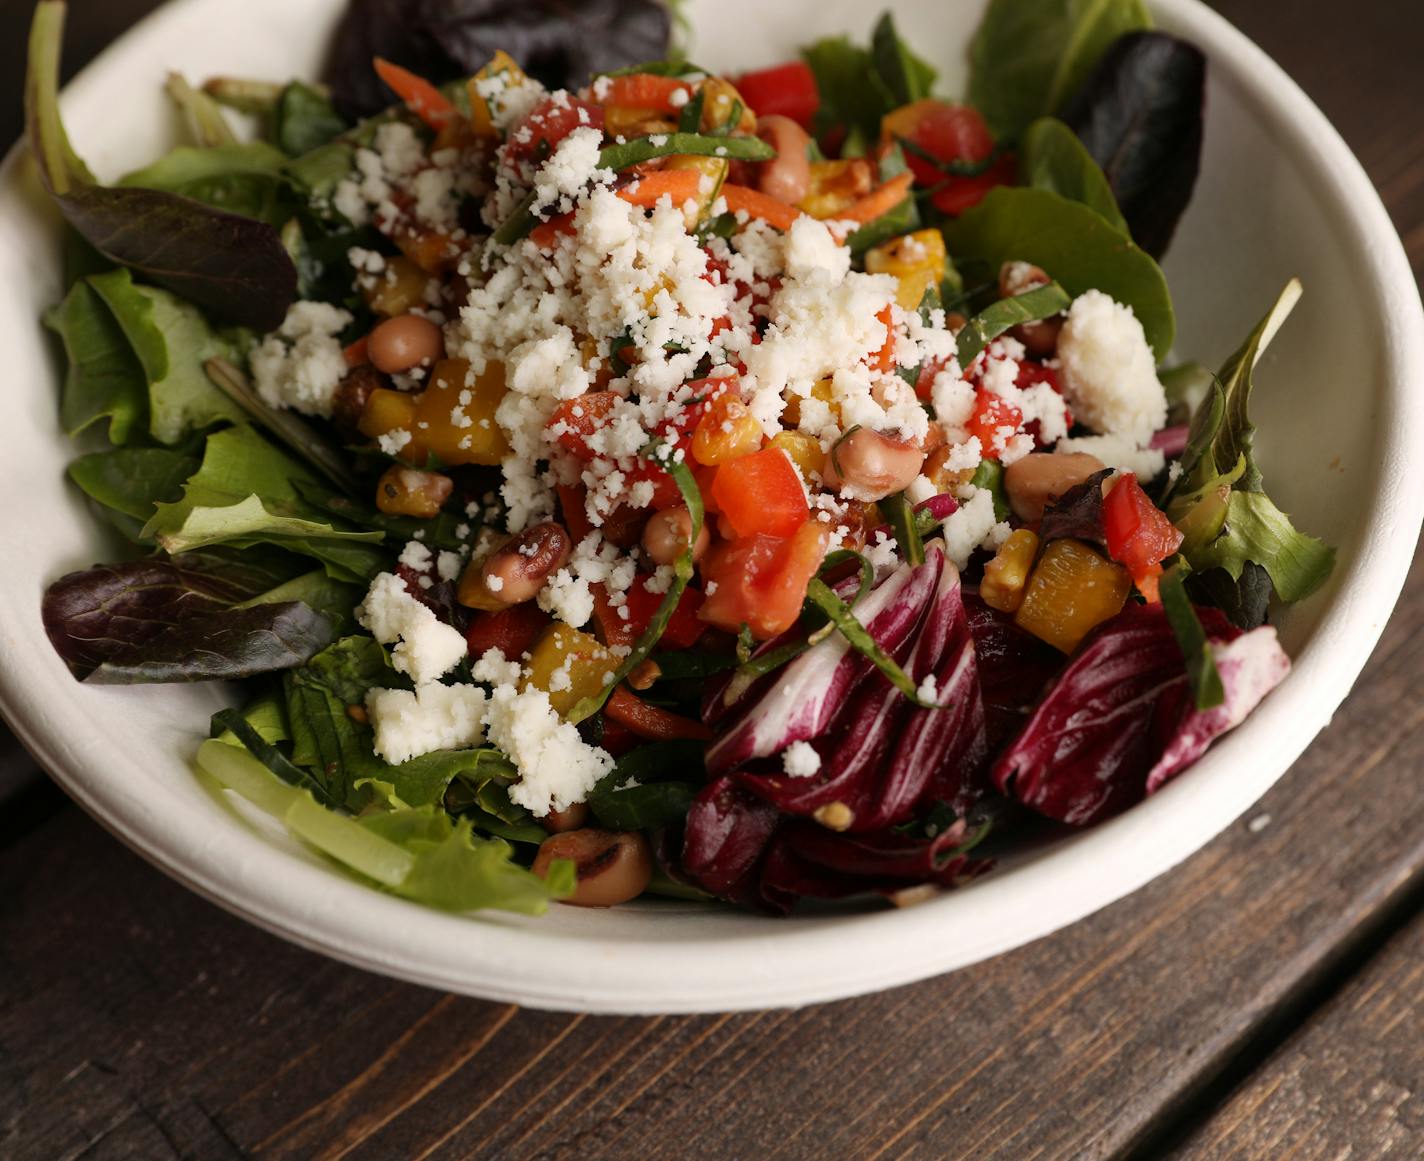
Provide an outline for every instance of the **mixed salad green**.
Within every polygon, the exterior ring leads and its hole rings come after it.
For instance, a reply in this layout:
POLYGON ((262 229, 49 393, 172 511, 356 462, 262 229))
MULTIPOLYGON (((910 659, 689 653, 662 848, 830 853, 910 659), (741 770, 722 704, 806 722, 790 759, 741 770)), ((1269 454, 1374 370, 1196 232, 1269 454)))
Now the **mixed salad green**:
POLYGON ((804 900, 879 894, 903 904, 985 872, 995 853, 1050 824, 1086 825, 1130 807, 1185 769, 1289 671, 1267 615, 1325 582, 1334 552, 1296 529, 1265 493, 1248 409, 1254 369, 1301 293, 1293 282, 1220 373, 1171 361, 1177 327, 1160 260, 1188 203, 1201 157, 1206 61, 1195 47, 1156 30, 1141 0, 1086 5, 990 0, 974 41, 965 100, 936 96, 937 73, 884 15, 866 45, 829 37, 776 67, 719 76, 669 52, 670 12, 652 0, 569 16, 560 5, 351 3, 324 82, 169 78, 192 141, 111 185, 98 182, 67 142, 56 99, 63 0, 40 0, 30 43, 26 125, 40 178, 66 220, 66 297, 45 317, 67 356, 59 419, 69 433, 103 432, 109 446, 76 458, 69 475, 131 546, 124 559, 57 579, 44 597, 45 629, 76 677, 89 682, 241 681, 195 756, 200 774, 282 819, 294 835, 371 884, 439 908, 542 911, 551 899, 605 906, 646 894, 712 898, 782 913, 804 900))

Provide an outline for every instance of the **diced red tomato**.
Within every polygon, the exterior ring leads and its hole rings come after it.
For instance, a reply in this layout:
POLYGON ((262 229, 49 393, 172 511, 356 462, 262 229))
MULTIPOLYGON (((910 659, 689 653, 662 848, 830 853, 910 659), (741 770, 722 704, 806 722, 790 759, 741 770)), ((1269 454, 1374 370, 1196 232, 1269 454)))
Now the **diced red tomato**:
POLYGON ((552 414, 546 426, 551 429, 558 427, 555 440, 559 445, 581 459, 592 459, 597 454, 588 441, 601 427, 619 399, 615 392, 590 392, 561 403, 552 414))
MULTIPOLYGON (((625 594, 626 617, 612 604, 603 585, 595 588, 595 613, 604 643, 610 646, 632 646, 647 629, 661 604, 664 594, 651 592, 646 586, 646 580, 640 578, 625 594)), ((706 629, 706 624, 697 617, 704 600, 703 592, 690 586, 684 592, 659 642, 659 647, 665 649, 682 649, 691 647, 706 629)))
POLYGON ((803 60, 785 64, 744 74, 733 82, 748 106, 759 116, 782 115, 790 118, 809 130, 814 116, 820 106, 820 96, 814 74, 809 66, 803 60))
POLYGON ((475 612, 466 631, 467 648, 471 656, 479 657, 492 648, 501 650, 506 659, 515 659, 530 651, 538 638, 553 619, 531 600, 497 612, 475 612))
POLYGON ((546 100, 536 107, 517 127, 510 131, 502 148, 502 155, 506 165, 515 166, 524 162, 538 162, 544 158, 576 128, 589 127, 602 130, 604 123, 603 107, 572 98, 562 101, 546 100))
POLYGON ((972 164, 986 161, 992 155, 995 145, 993 137, 981 114, 973 107, 926 99, 897 110, 886 117, 884 127, 887 135, 905 138, 912 146, 906 149, 906 161, 920 187, 936 190, 931 199, 936 208, 947 214, 957 215, 977 204, 993 187, 1015 183, 1017 175, 1017 161, 1011 154, 1003 156, 984 173, 973 177, 951 177, 937 163, 963 162, 972 164))
POLYGON ((1182 543, 1183 535, 1146 495, 1132 473, 1124 473, 1105 497, 1103 515, 1109 555, 1128 570, 1138 588, 1150 602, 1158 601, 1158 579, 1163 571, 1161 562, 1174 554, 1182 543))
POLYGON ((576 544, 592 531, 592 525, 587 516, 586 509, 586 491, 582 485, 556 485, 555 489, 559 499, 559 505, 564 525, 568 531, 572 540, 576 544))
POLYGON ((935 358, 927 360, 921 365, 915 387, 916 396, 923 402, 930 402, 934 381, 939 372, 947 365, 947 360, 935 358))
POLYGON ((1017 430, 1024 418, 1020 409, 999 396, 981 387, 977 393, 974 411, 966 427, 968 434, 979 438, 983 456, 987 459, 997 459, 1002 449, 1002 443, 1017 430))
POLYGON ((758 640, 767 640, 790 628, 799 617, 808 584, 824 558, 829 531, 820 522, 807 522, 789 539, 756 534, 714 546, 701 566, 708 593, 699 613, 701 620, 735 634, 745 623, 758 640))
POLYGON ((790 538, 809 518, 809 508, 803 485, 793 464, 782 449, 771 447, 730 461, 720 466, 712 486, 719 513, 726 519, 739 537, 762 535, 790 538))
MULTIPOLYGON (((1062 385, 1053 369, 1029 360, 1021 362, 1015 385, 1022 390, 1027 390, 1039 384, 1045 383, 1062 398, 1062 385)), ((1035 419, 1024 426, 1024 431, 1034 437, 1036 446, 1041 447, 1045 445, 1041 435, 1039 420, 1035 419)), ((1071 429, 1074 419, 1071 409, 1065 401, 1063 405, 1065 428, 1071 429)))

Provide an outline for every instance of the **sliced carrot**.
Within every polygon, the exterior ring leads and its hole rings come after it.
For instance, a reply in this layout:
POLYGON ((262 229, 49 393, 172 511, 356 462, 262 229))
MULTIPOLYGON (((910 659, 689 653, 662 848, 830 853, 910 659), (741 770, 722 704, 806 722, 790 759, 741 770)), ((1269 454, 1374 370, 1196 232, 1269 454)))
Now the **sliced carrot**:
POLYGON ((642 177, 618 191, 618 196, 634 205, 649 208, 655 205, 664 194, 668 195, 675 206, 698 197, 701 190, 702 174, 695 170, 662 170, 642 177))
POLYGON ((877 316, 878 320, 884 324, 887 334, 886 340, 871 362, 872 368, 883 373, 888 373, 894 369, 895 363, 894 354, 897 338, 893 323, 893 304, 888 304, 877 316))
POLYGON ((369 362, 368 351, 368 344, 369 336, 364 336, 346 347, 343 352, 344 359, 348 368, 354 368, 369 362))
POLYGON ((677 94, 682 93, 691 94, 694 87, 687 82, 673 78, 644 73, 607 78, 606 85, 595 86, 595 92, 601 94, 600 99, 604 105, 625 106, 668 112, 678 111, 677 94))
POLYGON ((837 221, 853 221, 863 225, 875 220, 896 207, 907 197, 914 178, 913 173, 908 171, 898 175, 858 200, 845 210, 835 214, 837 221))
POLYGON ((456 107, 434 85, 406 69, 377 56, 373 61, 375 70, 380 78, 406 105, 414 113, 433 129, 440 130, 456 115, 456 107))
POLYGON ((656 740, 675 740, 679 739, 706 740, 712 736, 712 731, 702 723, 676 714, 643 701, 620 685, 610 695, 604 711, 608 719, 621 725, 640 737, 656 740))
POLYGON ((775 228, 784 231, 789 230, 796 220, 802 216, 802 212, 794 206, 749 187, 728 183, 723 185, 721 195, 726 201, 729 211, 733 213, 744 211, 750 216, 764 221, 775 228))
POLYGON ((573 225, 574 214, 570 212, 540 223, 531 230, 529 237, 540 249, 552 249, 560 237, 570 235, 574 232, 573 225))

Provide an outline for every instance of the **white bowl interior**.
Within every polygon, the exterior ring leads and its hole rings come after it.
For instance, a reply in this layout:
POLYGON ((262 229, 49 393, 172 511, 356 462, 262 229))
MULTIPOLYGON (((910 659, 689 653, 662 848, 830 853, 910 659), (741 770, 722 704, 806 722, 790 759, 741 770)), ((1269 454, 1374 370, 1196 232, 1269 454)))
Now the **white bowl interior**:
MULTIPOLYGON (((11 356, 10 390, 0 393, 0 427, 11 434, 0 460, 0 494, 9 495, 7 567, 0 582, 0 701, 19 734, 68 791, 124 840, 192 888, 286 937, 355 963, 443 988, 543 1007, 628 1012, 719 1010, 815 1002, 909 981, 973 962, 1045 934, 1126 894, 1201 846, 1262 794, 1287 768, 1343 699, 1383 627, 1413 553, 1424 493, 1402 483, 1424 460, 1422 409, 1408 378, 1424 361, 1418 293, 1402 250, 1367 179, 1321 115, 1260 52, 1194 0, 1163 0, 1154 6, 1164 27, 1195 39, 1212 58, 1204 177, 1167 263, 1180 317, 1179 352, 1214 365, 1233 349, 1291 275, 1302 276, 1308 294, 1263 366, 1255 405, 1261 461, 1274 497, 1304 527, 1339 546, 1341 563, 1327 589, 1279 621, 1297 670, 1251 720, 1166 791, 1118 820, 1020 859, 967 889, 910 910, 777 920, 700 906, 652 903, 599 913, 559 907, 543 920, 439 915, 356 884, 192 775, 188 759, 226 691, 216 687, 89 688, 74 683, 45 640, 37 610, 47 582, 109 555, 111 544, 62 471, 75 449, 57 428, 57 362, 37 317, 61 292, 53 219, 36 192, 26 163, 12 155, 0 186, 0 330, 11 356)), ((159 86, 167 69, 276 78, 313 74, 340 0, 178 0, 115 45, 70 87, 63 104, 75 146, 103 178, 150 160, 172 142, 172 117, 159 86)), ((695 59, 711 67, 743 68, 782 59, 808 39, 845 30, 864 37, 870 13, 854 0, 703 0, 693 5, 695 59)), ((957 91, 980 0, 894 4, 903 31, 957 91)))

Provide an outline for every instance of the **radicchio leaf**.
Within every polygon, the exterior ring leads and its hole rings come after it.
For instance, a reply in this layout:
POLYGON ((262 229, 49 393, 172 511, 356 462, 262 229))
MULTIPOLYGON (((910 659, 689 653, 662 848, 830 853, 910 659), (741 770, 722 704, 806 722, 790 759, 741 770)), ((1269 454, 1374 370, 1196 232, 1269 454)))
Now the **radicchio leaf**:
POLYGON ((1240 722, 1289 670, 1289 662, 1268 626, 1243 637, 1214 609, 1197 609, 1215 654, 1225 691, 1224 705, 1203 712, 1195 709, 1180 647, 1160 605, 1131 606, 1093 631, 1051 685, 1018 736, 999 757, 992 772, 996 786, 1042 815, 1073 825, 1087 825, 1123 811, 1195 760, 1216 736, 1240 722))
POLYGON ((575 4, 553 0, 352 0, 336 31, 325 74, 338 112, 351 119, 373 115, 390 105, 392 97, 373 72, 371 61, 377 54, 438 84, 478 71, 502 48, 527 72, 550 88, 576 88, 596 73, 667 56, 671 25, 668 9, 656 0, 581 0, 575 4))
POLYGON ((78 679, 102 683, 170 682, 238 678, 300 666, 331 641, 332 627, 327 618, 300 600, 261 604, 235 610, 233 606, 257 594, 236 571, 231 576, 203 570, 195 558, 176 557, 172 559, 150 559, 98 567, 64 576, 49 588, 42 603, 42 618, 51 643, 78 679))
POLYGON ((1179 220, 1190 201, 1200 167, 1207 60, 1199 48, 1164 32, 1144 31, 1123 36, 1114 43, 1062 116, 1105 172, 1120 209, 1138 246, 1157 259, 1169 246, 1179 220))
POLYGON ((963 598, 968 626, 974 642, 978 683, 985 710, 987 739, 990 752, 996 752, 1005 741, 1019 730, 1031 708, 1048 682, 1063 667, 1062 653, 1015 625, 1013 616, 989 607, 976 593, 966 593, 963 598))
POLYGON ((732 778, 717 778, 703 788, 687 815, 680 868, 693 882, 715 895, 730 901, 750 904, 757 901, 757 871, 764 853, 780 822, 781 816, 775 808, 738 786, 732 778))

